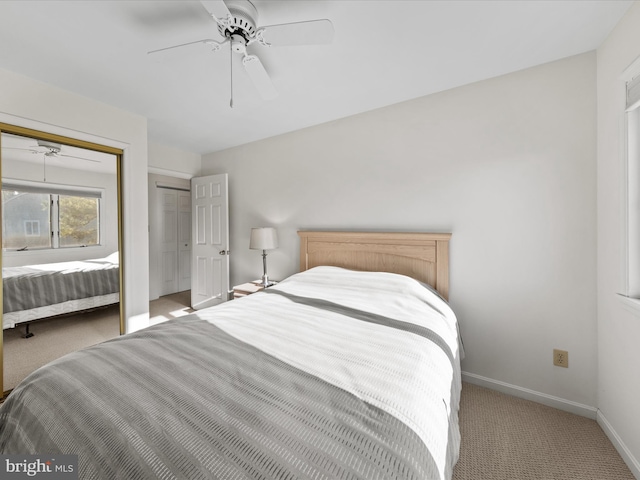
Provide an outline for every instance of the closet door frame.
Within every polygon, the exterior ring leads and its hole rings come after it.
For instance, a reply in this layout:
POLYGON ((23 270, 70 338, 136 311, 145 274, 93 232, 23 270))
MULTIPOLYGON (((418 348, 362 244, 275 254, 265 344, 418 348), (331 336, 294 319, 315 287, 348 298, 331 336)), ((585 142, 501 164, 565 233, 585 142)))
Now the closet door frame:
MULTIPOLYGON (((116 163, 117 187, 117 212, 119 267, 119 319, 120 335, 125 334, 125 297, 124 278, 123 225, 122 160, 124 151, 122 149, 66 136, 0 122, 0 147, 1 147, 2 134, 4 133, 32 138, 38 140, 43 140, 114 155, 116 163)), ((4 363, 3 340, 4 335, 0 335, 0 390, 5 398, 11 391, 4 391, 4 363)), ((2 283, 0 283, 0 324, 2 323, 3 299, 2 283)), ((0 180, 2 177, 2 160, 0 148, 0 180)), ((2 239, 2 231, 0 227, 0 244, 2 239)), ((0 269, 2 266, 2 255, 0 255, 0 269)), ((2 220, 2 213, 0 208, 0 223, 2 220)))

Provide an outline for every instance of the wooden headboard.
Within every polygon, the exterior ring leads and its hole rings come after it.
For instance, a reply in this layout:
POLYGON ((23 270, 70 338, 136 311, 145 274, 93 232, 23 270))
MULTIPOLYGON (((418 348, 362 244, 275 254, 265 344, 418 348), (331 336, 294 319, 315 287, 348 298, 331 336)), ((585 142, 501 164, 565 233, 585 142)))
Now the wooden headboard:
POLYGON ((433 286, 446 300, 449 293, 449 242, 451 233, 417 233, 371 232, 307 231, 297 231, 300 238, 300 270, 303 271, 313 267, 325 265, 342 267, 362 271, 380 271, 403 274, 433 286))

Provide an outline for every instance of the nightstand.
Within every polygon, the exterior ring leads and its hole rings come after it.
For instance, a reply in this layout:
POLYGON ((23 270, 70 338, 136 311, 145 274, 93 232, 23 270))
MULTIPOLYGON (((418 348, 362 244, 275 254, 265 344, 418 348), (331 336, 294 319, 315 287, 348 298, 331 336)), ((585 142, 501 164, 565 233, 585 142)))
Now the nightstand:
POLYGON ((243 297, 262 290, 264 289, 259 280, 254 281, 235 286, 233 288, 233 298, 235 299, 243 297))

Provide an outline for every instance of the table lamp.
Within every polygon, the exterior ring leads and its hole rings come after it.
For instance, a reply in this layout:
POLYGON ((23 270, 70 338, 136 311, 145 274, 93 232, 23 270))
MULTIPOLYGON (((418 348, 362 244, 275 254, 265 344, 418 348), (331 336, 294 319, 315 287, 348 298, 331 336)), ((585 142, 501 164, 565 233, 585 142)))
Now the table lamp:
POLYGON ((265 288, 273 284, 273 282, 269 282, 267 272, 267 266, 266 259, 267 255, 266 250, 274 249, 278 247, 277 229, 270 227, 251 228, 250 244, 249 248, 263 251, 262 255, 263 259, 263 275, 261 281, 261 283, 265 288))

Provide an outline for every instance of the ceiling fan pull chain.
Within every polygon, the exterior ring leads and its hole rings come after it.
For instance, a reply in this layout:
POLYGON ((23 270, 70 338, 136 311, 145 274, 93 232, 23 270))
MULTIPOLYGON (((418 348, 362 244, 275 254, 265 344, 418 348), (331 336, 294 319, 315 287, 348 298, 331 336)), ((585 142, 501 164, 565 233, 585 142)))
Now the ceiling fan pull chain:
POLYGON ((233 108, 233 45, 231 40, 229 41, 230 49, 230 108, 233 108))

